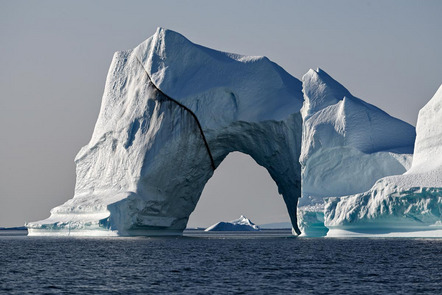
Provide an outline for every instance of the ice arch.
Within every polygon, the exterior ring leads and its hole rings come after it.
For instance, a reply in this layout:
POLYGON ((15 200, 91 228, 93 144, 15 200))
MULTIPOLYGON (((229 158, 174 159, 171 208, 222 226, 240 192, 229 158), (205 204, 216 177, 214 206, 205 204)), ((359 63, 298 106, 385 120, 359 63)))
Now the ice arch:
POLYGON ((132 50, 117 52, 114 57, 108 74, 99 116, 90 143, 80 150, 75 160, 77 167, 77 178, 74 197, 62 205, 51 210, 51 215, 48 219, 27 224, 31 235, 48 234, 135 235, 180 234, 186 226, 189 216, 196 206, 204 186, 216 168, 230 152, 238 151, 251 156, 258 164, 266 168, 277 185, 286 205, 295 231, 299 232, 296 223, 297 200, 300 195, 300 167, 298 159, 300 154, 302 122, 300 111, 302 103, 301 82, 265 57, 252 57, 220 52, 194 44, 178 33, 159 28, 154 35, 132 50))

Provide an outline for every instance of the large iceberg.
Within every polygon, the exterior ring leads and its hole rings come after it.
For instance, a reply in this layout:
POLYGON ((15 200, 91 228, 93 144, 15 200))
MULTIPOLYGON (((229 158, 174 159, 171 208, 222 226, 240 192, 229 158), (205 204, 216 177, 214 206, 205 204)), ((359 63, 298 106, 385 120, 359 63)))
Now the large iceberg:
POLYGON ((230 152, 239 151, 249 155, 260 165, 264 166, 277 184, 279 192, 283 197, 295 231, 299 233, 296 222, 297 204, 301 189, 299 156, 301 143, 302 121, 300 111, 303 102, 302 83, 265 57, 241 55, 217 51, 195 44, 176 32, 159 28, 154 35, 133 49, 115 53, 108 73, 99 116, 90 142, 80 150, 75 159, 77 176, 74 197, 63 204, 53 209, 49 218, 27 224, 30 235, 175 235, 182 233, 206 183, 213 174, 214 170, 230 152))
POLYGON ((308 71, 303 77, 304 104, 302 109, 303 123, 303 131, 300 161, 302 169, 302 197, 299 201, 299 226, 305 235, 314 236, 323 236, 328 232, 324 225, 324 198, 332 196, 343 196, 367 191, 380 178, 390 175, 402 174, 410 168, 415 138, 415 128, 407 123, 392 117, 380 109, 353 96, 350 92, 321 69, 308 71))
POLYGON ((327 236, 400 236, 429 237, 442 236, 442 116, 442 85, 431 100, 420 110, 416 128, 417 134, 412 165, 410 169, 402 175, 385 177, 377 181, 371 189, 363 193, 337 198, 330 198, 325 204, 325 224, 330 230, 327 236))
POLYGON ((239 219, 234 220, 227 222, 219 222, 205 229, 205 231, 258 231, 260 230, 259 226, 256 225, 247 218, 245 216, 241 215, 239 219))

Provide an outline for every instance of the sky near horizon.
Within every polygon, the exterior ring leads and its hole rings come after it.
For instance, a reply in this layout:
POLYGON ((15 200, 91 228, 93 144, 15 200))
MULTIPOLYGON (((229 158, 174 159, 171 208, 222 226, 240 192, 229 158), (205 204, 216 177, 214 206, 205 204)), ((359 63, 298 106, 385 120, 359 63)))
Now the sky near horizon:
MULTIPOLYGON (((74 156, 90 139, 99 110, 107 71, 115 51, 133 48, 154 33, 157 27, 163 27, 177 31, 195 43, 219 50, 248 55, 265 55, 298 79, 311 68, 320 67, 345 86, 354 95, 381 108, 393 116, 415 125, 419 109, 431 98, 442 82, 442 1, 218 1, 6 1, 0 0, 0 87, 2 91, 0 99, 0 226, 17 226, 48 217, 50 209, 73 197, 75 178, 74 156)), ((289 220, 282 199, 268 173, 247 156, 234 152, 223 162, 207 185, 188 226, 208 226, 218 221, 235 219, 244 214, 257 224, 289 220)))

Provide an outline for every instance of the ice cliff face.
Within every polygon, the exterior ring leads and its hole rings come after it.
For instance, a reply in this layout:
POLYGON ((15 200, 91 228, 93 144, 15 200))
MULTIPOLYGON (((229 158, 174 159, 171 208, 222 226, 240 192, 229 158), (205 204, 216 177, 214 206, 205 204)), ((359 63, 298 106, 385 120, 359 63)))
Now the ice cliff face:
POLYGON ((338 198, 330 198, 325 205, 325 225, 332 230, 328 235, 333 236, 369 234, 375 234, 381 232, 385 234, 405 235, 420 236, 442 236, 442 163, 441 158, 442 144, 442 91, 442 85, 434 96, 420 111, 416 129, 417 133, 414 156, 412 166, 407 172, 402 175, 391 176, 383 178, 376 182, 372 188, 364 193, 338 198))
POLYGON ((242 214, 240 218, 232 221, 226 222, 219 222, 205 229, 205 231, 258 231, 261 229, 242 214))
POLYGON ((31 235, 57 234, 130 235, 180 234, 185 227, 189 216, 196 206, 204 186, 216 168, 230 152, 239 151, 248 154, 259 164, 265 167, 275 181, 283 197, 293 224, 296 231, 297 200, 300 195, 300 166, 298 160, 300 152, 302 121, 300 113, 302 102, 301 82, 265 57, 252 57, 220 52, 194 44, 178 33, 160 28, 154 35, 132 50, 118 52, 114 55, 107 78, 99 116, 90 142, 80 150, 75 160, 77 167, 77 177, 74 197, 65 203, 51 210, 51 216, 47 219, 27 224, 31 235))
MULTIPOLYGON (((420 174, 422 173, 435 174, 441 177, 442 173, 436 172, 442 169, 442 117, 442 85, 441 85, 431 100, 420 110, 417 123, 417 135, 412 167, 407 174, 420 174)), ((433 186, 442 186, 442 178, 432 179, 430 183, 433 186)))

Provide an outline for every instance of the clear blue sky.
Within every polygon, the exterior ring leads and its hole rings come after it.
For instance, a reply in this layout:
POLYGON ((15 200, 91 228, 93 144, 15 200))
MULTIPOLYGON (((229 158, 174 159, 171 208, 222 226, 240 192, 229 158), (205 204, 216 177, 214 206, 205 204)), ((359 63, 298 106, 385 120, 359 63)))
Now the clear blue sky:
MULTIPOLYGON (((89 141, 99 109, 108 67, 114 51, 132 48, 153 34, 158 26, 178 31, 194 42, 220 50, 250 55, 265 55, 299 79, 310 68, 321 67, 350 90, 355 95, 414 125, 420 108, 429 100, 442 82, 442 1, 400 1, 85 1, 0 1, 0 135, 0 226, 21 225, 25 222, 47 218, 50 209, 72 197, 75 179, 73 159, 78 150, 89 141)), ((236 154, 227 158, 210 181, 191 220, 191 225, 209 225, 220 220, 234 219, 243 213, 257 223, 283 221, 287 217, 281 198, 277 195, 276 188, 265 170, 248 157, 236 154)))

